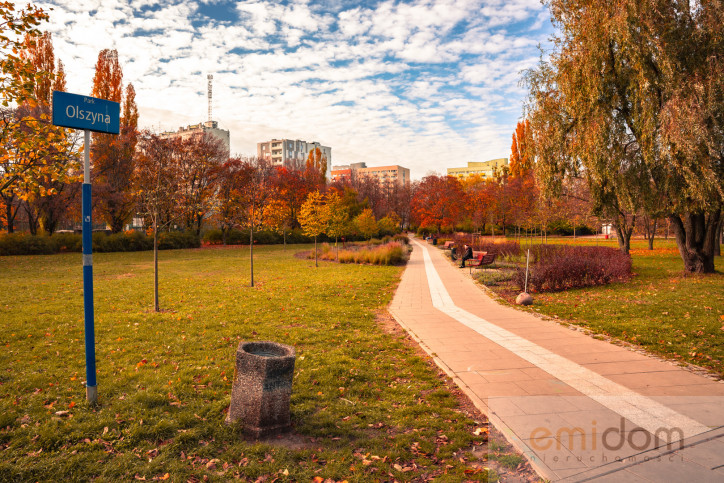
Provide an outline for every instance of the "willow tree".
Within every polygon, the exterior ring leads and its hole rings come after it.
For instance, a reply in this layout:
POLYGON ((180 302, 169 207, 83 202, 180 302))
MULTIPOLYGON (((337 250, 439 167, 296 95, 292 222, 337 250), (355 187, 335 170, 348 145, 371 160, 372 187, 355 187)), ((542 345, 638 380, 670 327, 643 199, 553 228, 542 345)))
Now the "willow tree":
POLYGON ((635 213, 663 209, 674 230, 685 269, 692 272, 713 272, 717 228, 721 222, 724 199, 724 70, 724 8, 718 0, 701 0, 692 4, 685 0, 550 0, 549 4, 553 20, 559 31, 549 58, 527 73, 525 80, 531 91, 527 108, 531 125, 530 144, 536 157, 538 175, 549 194, 559 192, 564 177, 579 176, 588 182, 595 213, 614 220, 623 251, 627 251, 635 213))

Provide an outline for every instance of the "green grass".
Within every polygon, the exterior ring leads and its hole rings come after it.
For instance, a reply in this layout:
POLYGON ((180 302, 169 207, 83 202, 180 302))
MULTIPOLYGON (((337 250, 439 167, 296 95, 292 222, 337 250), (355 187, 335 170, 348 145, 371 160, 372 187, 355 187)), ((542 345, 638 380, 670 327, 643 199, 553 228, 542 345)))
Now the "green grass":
POLYGON ((319 264, 292 256, 297 247, 283 251, 279 246, 255 248, 256 287, 249 288, 248 248, 183 250, 160 253, 161 314, 152 313, 152 252, 94 254, 96 327, 99 406, 91 408, 85 404, 85 378, 81 254, 0 258, 0 319, 3 323, 0 358, 0 481, 151 479, 169 475, 170 481, 226 480, 236 476, 253 481, 265 475, 284 481, 310 481, 316 477, 353 481, 439 479, 453 481, 463 480, 472 461, 462 462, 460 455, 485 443, 485 436, 472 435, 479 424, 467 417, 437 371, 400 337, 383 332, 375 320, 376 311, 388 305, 402 267, 319 264), (291 409, 295 435, 279 443, 244 441, 240 429, 222 423, 229 404, 235 352, 240 340, 272 340, 296 346, 297 354, 291 409))
MULTIPOLYGON (((630 282, 552 293, 533 293, 534 303, 531 309, 590 329, 597 334, 603 334, 638 345, 653 353, 705 367, 724 377, 724 305, 721 298, 724 293, 724 258, 718 256, 715 262, 717 273, 704 275, 688 274, 683 271, 683 264, 674 241, 656 239, 653 252, 648 250, 646 242, 642 240, 632 240, 632 259, 634 276, 630 282)), ((549 243, 571 243, 593 245, 617 246, 615 240, 571 239, 549 239, 549 243)), ((516 297, 519 288, 509 285, 498 285, 489 287, 510 301, 516 297)))

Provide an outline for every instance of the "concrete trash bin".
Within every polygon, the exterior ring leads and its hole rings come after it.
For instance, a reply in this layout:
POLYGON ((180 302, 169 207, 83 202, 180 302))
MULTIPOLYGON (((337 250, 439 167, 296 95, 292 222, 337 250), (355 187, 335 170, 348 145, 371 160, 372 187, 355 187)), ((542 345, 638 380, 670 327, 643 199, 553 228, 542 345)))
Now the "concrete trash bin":
POLYGON ((232 388, 231 401, 226 422, 232 424, 242 420, 243 432, 257 438, 284 432, 290 428, 290 402, 295 360, 296 356, 294 347, 269 341, 249 342, 251 341, 241 341, 236 352, 235 374, 232 388))

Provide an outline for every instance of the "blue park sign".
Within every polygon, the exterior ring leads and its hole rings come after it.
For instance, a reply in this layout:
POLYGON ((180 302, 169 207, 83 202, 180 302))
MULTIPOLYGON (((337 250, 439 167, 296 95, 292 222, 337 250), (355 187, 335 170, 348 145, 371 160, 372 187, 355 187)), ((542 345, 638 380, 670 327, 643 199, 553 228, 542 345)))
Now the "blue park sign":
POLYGON ((111 134, 119 134, 120 121, 120 104, 112 101, 86 96, 58 91, 53 91, 52 125, 111 134))
POLYGON ((92 245, 92 210, 90 164, 90 131, 109 134, 119 134, 120 120, 120 104, 102 99, 58 91, 53 91, 52 125, 84 130, 84 181, 82 187, 82 232, 84 315, 86 366, 86 396, 89 404, 96 404, 98 395, 96 373, 93 282, 92 245))

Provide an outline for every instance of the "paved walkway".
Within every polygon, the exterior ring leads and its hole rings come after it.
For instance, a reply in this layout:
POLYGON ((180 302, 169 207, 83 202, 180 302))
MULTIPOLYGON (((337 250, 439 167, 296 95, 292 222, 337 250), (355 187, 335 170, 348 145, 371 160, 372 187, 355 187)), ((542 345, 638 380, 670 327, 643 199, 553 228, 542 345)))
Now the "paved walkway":
POLYGON ((673 364, 642 355, 515 309, 497 304, 471 280, 468 269, 457 268, 436 248, 413 239, 414 250, 389 310, 396 319, 455 381, 505 436, 525 454, 542 477, 555 481, 656 481, 724 481, 724 384, 692 373, 673 364))

